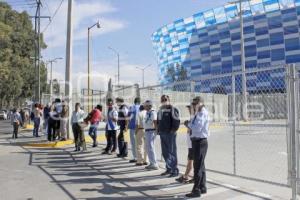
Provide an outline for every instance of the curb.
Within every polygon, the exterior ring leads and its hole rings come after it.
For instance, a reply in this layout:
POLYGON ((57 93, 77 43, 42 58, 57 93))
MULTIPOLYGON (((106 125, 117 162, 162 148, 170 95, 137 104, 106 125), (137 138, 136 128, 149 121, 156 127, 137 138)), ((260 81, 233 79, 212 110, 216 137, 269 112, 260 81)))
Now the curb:
MULTIPOLYGON (((47 148, 58 148, 63 147, 65 146, 74 144, 74 140, 70 139, 69 140, 63 141, 51 142, 33 143, 28 143, 21 146, 28 147, 47 148)), ((97 139, 98 142, 105 142, 106 140, 105 136, 106 135, 102 134, 98 136, 97 139)), ((85 136, 85 139, 86 143, 91 143, 93 142, 91 138, 89 136, 85 136)), ((129 132, 126 132, 124 135, 125 141, 129 141, 129 132)))

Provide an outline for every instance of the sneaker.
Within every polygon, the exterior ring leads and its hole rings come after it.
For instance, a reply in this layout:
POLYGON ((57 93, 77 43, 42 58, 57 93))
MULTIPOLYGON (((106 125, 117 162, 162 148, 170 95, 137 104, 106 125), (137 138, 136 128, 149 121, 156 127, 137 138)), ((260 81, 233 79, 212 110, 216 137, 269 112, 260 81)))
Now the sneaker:
MULTIPOLYGON (((201 194, 206 194, 207 193, 207 189, 205 188, 201 188, 200 191, 201 189, 201 194)), ((193 181, 194 183, 194 179, 192 179, 193 181)))
POLYGON ((174 177, 178 177, 180 175, 177 173, 172 173, 167 177, 171 178, 174 177))
POLYGON ((136 163, 138 161, 134 159, 133 159, 128 162, 130 163, 136 163))
POLYGON ((148 165, 148 162, 143 162, 143 165, 148 165))
POLYGON ((157 166, 153 165, 149 164, 151 165, 149 165, 146 167, 145 168, 145 169, 150 170, 159 170, 159 168, 157 166))
POLYGON ((104 151, 100 154, 105 155, 103 154, 108 154, 108 151, 104 151))
POLYGON ((64 138, 60 139, 60 141, 67 141, 65 140, 67 139, 64 138))
POLYGON ((171 173, 172 172, 166 171, 161 174, 159 175, 163 176, 171 174, 171 173))
POLYGON ((94 148, 98 146, 97 144, 93 144, 92 147, 94 148))
POLYGON ((183 176, 180 177, 175 179, 176 181, 180 183, 184 183, 188 182, 188 179, 183 176))
POLYGON ((190 193, 185 195, 186 197, 193 198, 201 197, 201 196, 200 192, 198 192, 194 191, 190 193))
POLYGON ((141 163, 137 163, 134 165, 139 166, 143 166, 145 164, 141 163))

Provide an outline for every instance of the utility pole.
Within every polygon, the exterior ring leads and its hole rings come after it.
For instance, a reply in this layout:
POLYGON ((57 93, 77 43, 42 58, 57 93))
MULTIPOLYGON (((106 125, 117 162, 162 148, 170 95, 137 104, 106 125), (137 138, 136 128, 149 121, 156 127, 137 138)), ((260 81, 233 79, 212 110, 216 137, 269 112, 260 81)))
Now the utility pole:
POLYGON ((40 96, 41 92, 40 79, 40 62, 41 54, 40 50, 41 50, 40 31, 40 19, 42 18, 46 18, 50 19, 50 17, 48 16, 41 16, 40 14, 40 10, 42 6, 41 0, 36 0, 37 6, 35 14, 35 16, 30 17, 35 19, 35 24, 35 65, 35 101, 40 103, 41 101, 40 96))
POLYGON ((118 80, 118 85, 120 85, 120 55, 118 51, 111 47, 108 47, 108 49, 112 50, 117 56, 117 60, 118 64, 117 62, 118 66, 117 65, 118 68, 118 72, 117 76, 118 80))
POLYGON ((246 80, 247 82, 246 75, 246 70, 245 57, 245 53, 244 36, 244 32, 243 28, 244 26, 243 19, 242 2, 245 0, 239 0, 239 5, 240 11, 239 15, 240 19, 240 29, 241 47, 241 57, 242 75, 242 117, 244 121, 246 121, 248 120, 247 111, 247 87, 246 80))
POLYGON ((247 86, 246 81, 247 81, 246 77, 246 73, 245 54, 244 35, 244 29, 243 31, 244 26, 243 15, 242 4, 243 2, 247 2, 249 0, 239 0, 235 1, 229 3, 231 4, 239 4, 239 11, 240 29, 240 34, 241 52, 241 62, 242 80, 242 118, 245 122, 246 121, 248 120, 247 103, 247 86))
POLYGON ((90 111, 90 90, 91 88, 90 89, 91 84, 90 75, 90 31, 93 27, 97 26, 95 27, 100 28, 100 23, 98 20, 98 22, 89 27, 88 28, 88 111, 90 111))
POLYGON ((50 97, 52 100, 53 94, 53 80, 52 76, 53 70, 53 65, 52 67, 53 63, 54 62, 55 62, 59 59, 64 59, 60 57, 53 59, 46 62, 50 63, 50 97))
MULTIPOLYGON (((71 78, 72 72, 71 73, 72 67, 72 8, 73 0, 68 0, 68 5, 67 24, 67 31, 66 50, 66 60, 65 79, 65 96, 69 99, 67 100, 69 109, 73 108, 72 107, 72 76, 71 78)), ((69 122, 68 125, 67 138, 70 139, 70 136, 73 134, 70 134, 71 129, 72 131, 71 126, 69 122)))
POLYGON ((142 68, 138 67, 136 67, 136 68, 141 70, 142 72, 142 84, 144 88, 145 79, 144 81, 144 73, 145 69, 151 66, 151 64, 147 65, 147 66, 142 68))

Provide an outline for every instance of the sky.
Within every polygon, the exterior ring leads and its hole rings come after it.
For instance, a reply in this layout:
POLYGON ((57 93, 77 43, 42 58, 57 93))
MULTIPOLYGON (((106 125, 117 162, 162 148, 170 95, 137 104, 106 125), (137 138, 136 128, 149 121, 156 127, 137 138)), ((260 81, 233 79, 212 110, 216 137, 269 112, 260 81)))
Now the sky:
MULTIPOLYGON (((91 31, 91 58, 92 88, 103 90, 107 88, 107 83, 110 77, 114 84, 117 71, 117 57, 115 53, 107 47, 111 47, 118 51, 120 55, 120 84, 132 84, 137 83, 142 85, 142 71, 136 68, 141 68, 150 65, 145 71, 145 86, 157 84, 158 76, 157 58, 153 49, 151 39, 151 34, 159 28, 180 18, 188 17, 198 12, 226 4, 227 0, 74 0, 73 11, 73 55, 72 66, 73 88, 86 88, 87 58, 87 28, 95 23, 99 20, 101 27, 100 29, 94 28, 91 31)), ((41 15, 48 16, 52 16, 62 1, 62 5, 48 27, 44 32, 45 43, 49 46, 42 52, 43 60, 49 60, 58 57, 64 58, 53 64, 53 78, 60 80, 64 80, 65 67, 66 41, 67 7, 68 0, 46 0, 42 0, 43 6, 41 10, 41 15)), ((36 8, 31 8, 25 3, 35 2, 32 0, 5 0, 15 9, 19 11, 26 9, 32 16, 36 8)), ((41 19, 41 30, 43 31, 49 22, 49 19, 41 19)))

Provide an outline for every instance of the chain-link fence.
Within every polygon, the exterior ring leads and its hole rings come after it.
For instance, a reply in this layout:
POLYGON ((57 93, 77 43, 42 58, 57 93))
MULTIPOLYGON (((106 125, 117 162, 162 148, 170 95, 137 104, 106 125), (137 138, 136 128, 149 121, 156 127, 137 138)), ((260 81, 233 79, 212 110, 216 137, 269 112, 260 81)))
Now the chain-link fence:
MULTIPOLYGON (((202 77, 193 81, 183 81, 165 85, 152 86, 139 89, 136 95, 140 95, 142 101, 149 99, 153 101, 155 109, 159 109, 160 103, 159 101, 162 94, 166 94, 170 97, 172 104, 180 110, 181 121, 189 119, 189 114, 186 106, 194 96, 201 96, 203 97, 211 119, 209 143, 209 149, 206 162, 206 166, 211 171, 234 175, 256 180, 282 185, 288 185, 287 133, 287 118, 288 114, 287 105, 286 72, 286 65, 266 68, 256 68, 245 72, 245 79, 247 83, 247 89, 245 94, 242 85, 244 75, 240 72, 212 76, 202 77)), ((187 148, 185 140, 185 129, 181 128, 179 132, 177 142, 179 164, 186 165, 187 148)), ((157 155, 161 154, 160 142, 157 139, 157 155)))

